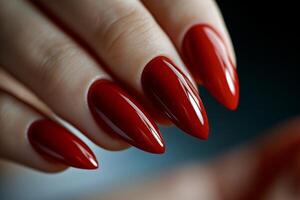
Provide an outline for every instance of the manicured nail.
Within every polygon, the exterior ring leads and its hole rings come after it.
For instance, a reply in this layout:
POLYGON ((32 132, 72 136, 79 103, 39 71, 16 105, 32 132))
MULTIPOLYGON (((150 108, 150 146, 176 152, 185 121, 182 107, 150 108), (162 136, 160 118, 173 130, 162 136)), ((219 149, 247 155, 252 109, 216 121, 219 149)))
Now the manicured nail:
POLYGON ((59 161, 67 165, 78 168, 87 169, 94 169, 98 168, 98 164, 95 156, 88 146, 82 141, 77 137, 64 128, 53 121, 48 119, 42 119, 32 123, 28 130, 28 137, 31 144, 35 150, 41 154, 49 157, 59 161))
POLYGON ((146 66, 142 74, 142 86, 145 93, 151 101, 155 103, 161 110, 163 110, 173 123, 189 134, 204 139, 208 139, 208 122, 206 112, 196 89, 188 79, 171 61, 171 60, 163 56, 159 56, 150 61, 146 66))
POLYGON ((132 145, 147 152, 156 153, 163 153, 165 149, 164 147, 164 143, 159 130, 157 126, 154 122, 135 100, 134 100, 123 90, 111 81, 105 80, 98 80, 91 86, 88 97, 89 106, 95 120, 102 129, 108 133, 122 138, 132 145))
POLYGON ((232 110, 237 108, 239 100, 239 83, 237 73, 224 42, 219 34, 209 25, 201 24, 203 25, 196 25, 189 29, 184 38, 182 49, 183 57, 186 63, 197 82, 202 82, 205 88, 222 104, 226 107, 232 110))

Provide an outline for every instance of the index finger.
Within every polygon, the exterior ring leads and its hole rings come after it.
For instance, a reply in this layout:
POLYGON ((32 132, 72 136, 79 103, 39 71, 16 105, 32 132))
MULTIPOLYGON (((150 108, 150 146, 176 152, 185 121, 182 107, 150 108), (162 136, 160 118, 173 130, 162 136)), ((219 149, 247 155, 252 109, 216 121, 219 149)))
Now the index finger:
POLYGON ((158 22, 168 35, 176 46, 187 66, 198 83, 202 83, 207 90, 222 104, 226 107, 233 110, 237 108, 239 99, 239 87, 238 78, 235 67, 236 63, 233 49, 231 41, 221 14, 217 6, 213 0, 191 0, 187 1, 183 0, 143 0, 143 2, 150 11, 155 17, 158 22))

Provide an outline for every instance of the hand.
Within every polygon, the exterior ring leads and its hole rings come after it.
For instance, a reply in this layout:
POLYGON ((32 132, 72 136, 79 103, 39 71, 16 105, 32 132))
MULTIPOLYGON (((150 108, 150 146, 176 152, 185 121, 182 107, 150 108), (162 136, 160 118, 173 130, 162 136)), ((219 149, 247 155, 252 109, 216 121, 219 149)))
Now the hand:
POLYGON ((155 122, 163 124, 173 123, 190 135, 204 139, 208 139, 208 122, 205 109, 199 96, 195 82, 200 83, 222 104, 230 109, 237 108, 239 97, 239 88, 232 45, 219 11, 213 0, 139 0, 63 0, 34 0, 30 1, 14 0, 0 0, 0 124, 1 128, 0 141, 0 157, 44 171, 59 171, 68 166, 94 170, 99 164, 89 147, 64 127, 63 120, 74 126, 97 145, 110 150, 121 150, 131 145, 152 153, 163 153, 165 148, 163 139, 155 122))
POLYGON ((256 142, 235 150, 219 158, 204 165, 195 164, 170 171, 169 168, 165 173, 155 177, 150 181, 140 182, 136 185, 130 186, 124 186, 121 191, 113 190, 114 194, 97 194, 89 198, 86 197, 81 199, 96 199, 115 200, 119 199, 126 200, 136 200, 140 199, 147 200, 165 199, 172 200, 196 200, 200 199, 217 200, 299 200, 300 196, 300 117, 276 127, 264 138, 256 142))

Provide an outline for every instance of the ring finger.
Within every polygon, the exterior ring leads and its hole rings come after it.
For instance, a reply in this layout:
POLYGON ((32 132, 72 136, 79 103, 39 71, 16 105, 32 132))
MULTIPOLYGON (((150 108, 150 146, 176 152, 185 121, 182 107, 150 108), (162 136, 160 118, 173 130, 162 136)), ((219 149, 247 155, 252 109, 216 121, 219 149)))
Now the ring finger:
POLYGON ((123 140, 141 149, 156 153, 162 153, 164 150, 164 145, 158 129, 154 122, 148 116, 137 102, 132 99, 128 94, 112 81, 108 74, 103 71, 92 58, 65 34, 43 16, 33 7, 25 1, 18 0, 0 1, 0 22, 1 26, 0 39, 0 63, 5 69, 33 91, 38 96, 57 114, 77 127, 96 143, 103 147, 114 150, 123 148, 127 146, 123 140))
POLYGON ((40 7, 44 7, 63 21, 63 23, 81 36, 97 54, 107 66, 109 70, 115 77, 128 85, 138 93, 143 94, 161 110, 165 113, 167 117, 179 127, 191 135, 202 138, 208 138, 208 125, 206 113, 191 77, 188 71, 185 67, 168 37, 167 37, 141 2, 136 0, 100 0, 74 1, 70 0, 62 1, 57 1, 35 0, 40 7))

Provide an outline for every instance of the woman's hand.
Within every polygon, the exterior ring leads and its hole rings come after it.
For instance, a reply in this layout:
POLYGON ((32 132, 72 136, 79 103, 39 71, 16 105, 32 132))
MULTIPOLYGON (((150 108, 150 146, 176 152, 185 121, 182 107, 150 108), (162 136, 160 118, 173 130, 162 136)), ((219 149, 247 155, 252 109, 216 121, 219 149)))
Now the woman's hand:
POLYGON ((80 199, 95 199, 115 200, 119 199, 126 200, 136 200, 140 199, 147 200, 165 199, 172 200, 197 200, 201 199, 216 200, 300 200, 300 194, 300 118, 298 118, 274 128, 269 135, 257 142, 250 144, 245 147, 236 149, 230 153, 219 158, 204 165, 195 164, 190 166, 185 166, 175 170, 169 170, 147 182, 140 182, 136 185, 124 187, 119 191, 115 187, 112 194, 94 194, 94 196, 89 198, 85 197, 80 199))
POLYGON ((213 0, 89 0, 34 0, 30 1, 18 0, 0 0, 0 124, 1 129, 0 140, 0 157, 45 171, 58 171, 68 166, 90 169, 96 168, 98 164, 92 152, 81 140, 74 136, 58 122, 63 119, 80 130, 90 139, 101 147, 112 150, 119 150, 127 148, 129 144, 146 151, 154 153, 164 153, 164 143, 155 121, 164 124, 172 122, 187 133, 199 138, 208 139, 208 122, 205 110, 193 80, 204 85, 219 102, 230 109, 234 109, 238 106, 239 92, 238 79, 236 74, 234 53, 229 37, 217 6, 213 0))

